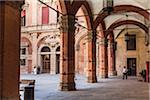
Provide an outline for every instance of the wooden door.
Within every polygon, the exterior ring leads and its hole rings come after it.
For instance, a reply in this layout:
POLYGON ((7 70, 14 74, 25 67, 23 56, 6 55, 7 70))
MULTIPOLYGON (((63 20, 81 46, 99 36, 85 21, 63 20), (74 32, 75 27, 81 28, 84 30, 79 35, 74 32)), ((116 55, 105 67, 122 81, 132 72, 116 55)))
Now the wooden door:
POLYGON ((128 75, 132 76, 136 76, 136 58, 127 58, 127 65, 128 71, 128 75))
POLYGON ((50 55, 48 54, 46 55, 42 55, 42 65, 43 63, 42 69, 42 73, 50 73, 50 55))

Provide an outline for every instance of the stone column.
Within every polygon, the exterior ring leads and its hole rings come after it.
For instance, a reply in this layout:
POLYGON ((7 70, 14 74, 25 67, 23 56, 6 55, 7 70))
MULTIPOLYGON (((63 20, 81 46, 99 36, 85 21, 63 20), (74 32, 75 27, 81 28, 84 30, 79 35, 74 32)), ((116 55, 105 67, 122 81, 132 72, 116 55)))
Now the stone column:
POLYGON ((51 63, 50 68, 51 66, 50 70, 50 74, 56 74, 56 51, 51 51, 52 53, 51 52, 51 56, 50 60, 51 58, 51 63))
POLYGON ((88 39, 87 37, 88 43, 88 77, 87 75, 88 79, 88 82, 91 83, 96 83, 97 82, 96 71, 96 31, 90 31, 88 34, 88 39))
POLYGON ((114 46, 113 39, 110 38, 109 40, 108 47, 108 74, 109 76, 113 76, 114 74, 115 68, 115 64, 114 55, 115 57, 114 50, 114 46))
POLYGON ((38 58, 37 54, 38 56, 37 45, 37 33, 32 33, 32 67, 33 69, 35 65, 36 68, 38 64, 37 63, 37 56, 38 58))
POLYGON ((21 23, 20 25, 21 10, 21 6, 23 3, 23 1, 21 0, 19 1, 0 1, 0 100, 19 100, 19 75, 20 71, 19 67, 20 67, 19 61, 20 57, 20 31, 21 23))
POLYGON ((99 40, 97 38, 96 45, 96 74, 98 77, 99 74, 99 70, 98 72, 99 68, 99 40))
POLYGON ((74 82, 75 74, 75 46, 74 48, 75 40, 75 35, 74 37, 75 29, 75 25, 74 27, 75 21, 75 16, 71 15, 63 15, 65 16, 61 16, 61 21, 60 25, 61 33, 61 52, 60 59, 61 63, 60 70, 61 80, 60 85, 60 89, 63 91, 75 90, 76 89, 75 86, 75 80, 74 82))
POLYGON ((79 74, 79 56, 80 46, 81 45, 77 44, 75 50, 75 72, 79 74))
POLYGON ((108 78, 108 60, 107 51, 107 47, 108 43, 107 45, 107 39, 103 38, 102 37, 99 43, 99 51, 100 49, 99 54, 99 58, 100 56, 99 61, 99 65, 100 63, 99 67, 99 71, 100 73, 99 74, 100 78, 108 78))

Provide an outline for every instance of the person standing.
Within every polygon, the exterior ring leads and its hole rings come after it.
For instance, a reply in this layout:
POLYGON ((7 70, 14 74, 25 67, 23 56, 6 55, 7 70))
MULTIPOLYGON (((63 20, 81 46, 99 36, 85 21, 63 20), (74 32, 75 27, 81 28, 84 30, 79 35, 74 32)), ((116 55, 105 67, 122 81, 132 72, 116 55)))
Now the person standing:
POLYGON ((36 66, 34 66, 33 73, 36 74, 37 74, 37 70, 36 66))
POLYGON ((40 67, 38 65, 37 70, 37 74, 40 74, 40 67))
POLYGON ((123 80, 126 78, 127 79, 128 70, 125 65, 123 68, 123 80))

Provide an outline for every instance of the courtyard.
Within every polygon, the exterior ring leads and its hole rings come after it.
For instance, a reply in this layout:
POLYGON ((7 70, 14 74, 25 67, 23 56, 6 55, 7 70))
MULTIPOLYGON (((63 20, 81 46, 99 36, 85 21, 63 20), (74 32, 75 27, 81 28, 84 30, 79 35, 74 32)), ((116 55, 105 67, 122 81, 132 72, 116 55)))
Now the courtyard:
POLYGON ((59 74, 55 75, 43 74, 33 75, 35 74, 22 74, 21 77, 21 79, 34 79, 36 80, 35 85, 35 100, 149 100, 149 84, 144 82, 141 82, 137 81, 136 77, 128 77, 128 79, 126 80, 122 80, 122 77, 111 77, 107 79, 102 79, 98 78, 98 83, 87 83, 86 77, 82 75, 76 74, 75 81, 77 90, 75 91, 70 91, 66 92, 62 91, 59 90, 59 86, 60 78, 59 74))

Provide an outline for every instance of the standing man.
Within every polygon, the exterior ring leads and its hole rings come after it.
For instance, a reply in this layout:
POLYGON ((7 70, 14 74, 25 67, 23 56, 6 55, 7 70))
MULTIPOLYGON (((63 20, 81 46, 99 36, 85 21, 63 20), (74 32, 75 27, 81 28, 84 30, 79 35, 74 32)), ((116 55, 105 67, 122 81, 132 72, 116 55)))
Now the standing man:
POLYGON ((123 81, 125 77, 127 79, 128 70, 125 65, 123 68, 123 81))
POLYGON ((36 66, 34 66, 33 73, 36 74, 37 74, 37 70, 36 66))

